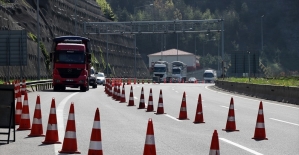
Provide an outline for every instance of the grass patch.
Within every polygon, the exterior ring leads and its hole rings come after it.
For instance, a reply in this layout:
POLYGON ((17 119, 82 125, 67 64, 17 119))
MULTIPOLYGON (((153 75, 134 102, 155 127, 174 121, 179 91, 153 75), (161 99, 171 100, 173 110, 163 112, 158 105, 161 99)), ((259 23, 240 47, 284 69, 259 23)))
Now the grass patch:
POLYGON ((280 86, 294 86, 299 87, 299 77, 279 77, 275 78, 251 78, 249 83, 249 79, 247 78, 228 78, 224 80, 226 81, 235 82, 244 83, 261 84, 275 85, 280 86))

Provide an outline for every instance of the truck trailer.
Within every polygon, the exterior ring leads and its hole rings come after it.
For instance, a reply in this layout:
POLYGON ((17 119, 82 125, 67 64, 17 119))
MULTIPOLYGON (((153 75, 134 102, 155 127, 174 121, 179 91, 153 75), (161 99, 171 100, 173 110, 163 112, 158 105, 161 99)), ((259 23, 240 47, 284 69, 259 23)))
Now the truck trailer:
POLYGON ((52 50, 50 54, 50 60, 52 64, 52 77, 53 81, 52 86, 53 84, 54 91, 64 90, 68 87, 76 88, 80 88, 80 90, 84 92, 89 90, 89 85, 92 85, 95 89, 97 85, 96 81, 91 75, 91 60, 90 45, 90 41, 88 38, 77 36, 61 36, 53 39, 52 50))

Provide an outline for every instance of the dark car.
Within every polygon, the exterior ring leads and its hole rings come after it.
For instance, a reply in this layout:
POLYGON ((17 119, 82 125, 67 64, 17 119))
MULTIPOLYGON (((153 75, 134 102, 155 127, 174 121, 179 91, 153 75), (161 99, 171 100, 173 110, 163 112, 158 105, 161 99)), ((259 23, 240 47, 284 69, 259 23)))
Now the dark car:
POLYGON ((188 83, 196 83, 197 79, 195 77, 191 77, 188 79, 188 83))

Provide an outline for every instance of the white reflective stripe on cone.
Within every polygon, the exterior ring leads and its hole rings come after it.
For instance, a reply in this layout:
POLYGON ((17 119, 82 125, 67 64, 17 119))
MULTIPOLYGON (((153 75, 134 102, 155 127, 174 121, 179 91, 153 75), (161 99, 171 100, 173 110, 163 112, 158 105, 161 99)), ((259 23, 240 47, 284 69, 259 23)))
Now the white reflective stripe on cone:
POLYGON ((263 114, 263 109, 259 109, 258 114, 263 114))
POLYGON ((48 130, 57 130, 57 124, 48 124, 47 129, 48 130))
POLYGON ((16 110, 16 113, 14 114, 22 114, 22 110, 16 110))
POLYGON ((162 98, 163 97, 161 93, 159 96, 159 98, 162 98))
POLYGON ((234 105, 232 104, 231 104, 229 109, 234 109, 234 105))
POLYGON ((29 114, 21 114, 21 119, 30 119, 30 118, 29 114))
POLYGON ((256 123, 256 128, 265 128, 265 127, 264 123, 256 123))
POLYGON ((150 101, 149 100, 148 105, 153 105, 153 103, 154 102, 150 101))
POLYGON ((68 120, 75 120, 75 115, 72 113, 70 113, 68 117, 68 120))
POLYGON ((17 99, 17 102, 21 102, 21 98, 19 96, 17 99))
POLYGON ((51 108, 50 110, 50 114, 56 114, 56 109, 55 108, 51 108))
POLYGON ((180 110, 182 111, 186 111, 188 109, 185 107, 181 107, 180 110))
POLYGON ((72 139, 76 138, 76 132, 72 131, 67 131, 65 135, 65 138, 72 138, 72 139))
POLYGON ((41 108, 40 104, 36 104, 35 109, 41 109, 41 108))
POLYGON ((101 121, 94 121, 93 125, 93 129, 101 129, 100 122, 101 121))
POLYGON ((198 112, 197 114, 202 114, 202 112, 198 112))
POLYGON ((33 118, 33 124, 42 124, 42 120, 41 119, 33 118))
POLYGON ((130 97, 129 100, 134 100, 134 98, 132 97, 130 97))
POLYGON ((102 150, 102 142, 100 141, 90 141, 89 149, 92 150, 102 150))
POLYGON ((229 116, 227 120, 230 121, 235 121, 235 117, 229 116))
POLYGON ((143 103, 144 101, 144 99, 139 99, 141 100, 139 101, 143 103))
POLYGON ((159 103, 158 106, 159 107, 163 107, 163 103, 159 103))
POLYGON ((183 97, 182 101, 186 101, 185 97, 184 99, 183 97))
POLYGON ((218 150, 210 150, 209 155, 220 155, 220 151, 218 150))
POLYGON ((26 100, 24 100, 23 105, 28 105, 28 101, 26 100))
POLYGON ((146 135, 146 137, 145 144, 152 145, 156 144, 155 143, 155 140, 154 135, 146 135))

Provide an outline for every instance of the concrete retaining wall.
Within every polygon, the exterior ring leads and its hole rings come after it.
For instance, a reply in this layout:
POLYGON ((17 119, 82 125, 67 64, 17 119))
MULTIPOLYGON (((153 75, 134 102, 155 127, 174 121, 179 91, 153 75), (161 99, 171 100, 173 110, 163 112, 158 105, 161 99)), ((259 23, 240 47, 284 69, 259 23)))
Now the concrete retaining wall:
POLYGON ((255 97, 270 100, 287 103, 295 104, 299 105, 299 87, 288 87, 282 86, 264 85, 250 84, 244 83, 240 83, 224 81, 215 81, 215 86, 229 91, 253 97, 255 97))

